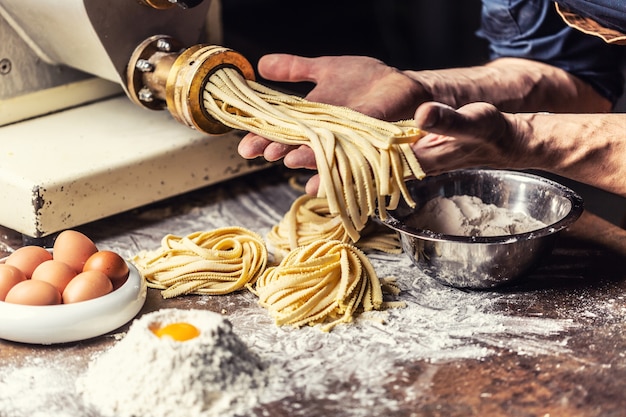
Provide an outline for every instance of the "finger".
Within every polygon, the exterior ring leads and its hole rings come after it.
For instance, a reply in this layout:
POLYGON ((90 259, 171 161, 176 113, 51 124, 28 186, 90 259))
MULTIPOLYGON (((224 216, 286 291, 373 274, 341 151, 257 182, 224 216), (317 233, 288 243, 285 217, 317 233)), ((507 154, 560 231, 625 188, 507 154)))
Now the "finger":
POLYGON ((263 157, 267 160, 273 162, 285 157, 288 153, 297 148, 292 145, 283 144, 278 142, 270 142, 265 149, 263 153, 263 157))
POLYGON ((238 152, 243 158, 248 159, 253 159, 260 156, 263 156, 264 152, 267 147, 271 142, 267 139, 253 133, 249 133, 244 136, 238 145, 238 152))
POLYGON ((307 181, 307 182, 305 186, 305 192, 310 195, 317 195, 319 188, 320 183, 320 179, 318 174, 317 174, 313 176, 307 181))
POLYGON ((451 169, 461 168, 462 157, 456 156, 455 152, 457 143, 452 137, 438 134, 428 134, 413 144, 412 148, 415 153, 422 168, 427 175, 436 175, 451 169))
POLYGON ((315 155, 311 148, 307 146, 301 146, 297 148, 292 150, 285 156, 284 163, 288 168, 297 169, 297 168, 316 169, 315 155))
POLYGON ((312 58, 307 58, 295 55, 285 54, 269 54, 260 58, 258 65, 258 72, 264 78, 274 81, 291 82, 314 81, 311 75, 311 66, 314 61, 312 58))

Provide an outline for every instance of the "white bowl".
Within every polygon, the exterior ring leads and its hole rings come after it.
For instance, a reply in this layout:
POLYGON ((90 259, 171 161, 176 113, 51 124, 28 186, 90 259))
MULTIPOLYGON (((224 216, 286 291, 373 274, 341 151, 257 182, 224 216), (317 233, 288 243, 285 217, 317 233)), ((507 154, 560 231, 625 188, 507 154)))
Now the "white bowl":
POLYGON ((122 326, 134 318, 144 305, 147 293, 147 287, 145 281, 134 266, 127 262, 129 269, 129 276, 127 280, 121 287, 106 295, 94 299, 76 303, 45 306, 31 306, 0 302, 0 339, 33 344, 52 344, 72 342, 87 339, 105 334, 122 326))

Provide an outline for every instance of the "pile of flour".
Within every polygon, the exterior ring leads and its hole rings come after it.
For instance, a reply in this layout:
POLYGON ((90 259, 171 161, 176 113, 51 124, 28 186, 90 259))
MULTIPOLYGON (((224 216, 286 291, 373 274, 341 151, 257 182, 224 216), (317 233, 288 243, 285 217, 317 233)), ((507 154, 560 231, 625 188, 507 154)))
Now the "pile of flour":
POLYGON ((443 234, 458 236, 504 236, 529 232, 545 227, 544 223, 526 214, 484 203, 481 199, 475 196, 463 195, 457 195, 450 197, 437 197, 431 200, 414 216, 407 222, 410 226, 443 234))
POLYGON ((205 417, 220 416, 226 411, 246 410, 258 402, 255 393, 260 395, 265 384, 263 367, 259 360, 232 331, 231 324, 220 315, 209 311, 195 310, 164 309, 144 316, 134 322, 125 337, 113 347, 92 361, 86 373, 77 380, 77 389, 85 401, 104 416, 127 417, 141 416, 160 417, 192 417, 201 415, 205 417), (159 327, 178 322, 186 322, 200 329, 200 336, 181 342, 155 336, 151 329, 155 326, 159 327))

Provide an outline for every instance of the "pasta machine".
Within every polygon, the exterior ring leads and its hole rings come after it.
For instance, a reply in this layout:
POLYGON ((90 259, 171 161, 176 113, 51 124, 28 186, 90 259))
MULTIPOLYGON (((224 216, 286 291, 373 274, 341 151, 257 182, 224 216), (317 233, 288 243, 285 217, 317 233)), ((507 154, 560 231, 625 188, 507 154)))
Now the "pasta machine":
POLYGON ((245 58, 227 48, 207 46, 221 42, 219 0, 64 0, 52 1, 26 0, 0 0, 0 208, 0 224, 35 239, 264 168, 266 163, 245 160, 237 154, 237 145, 243 133, 230 130, 204 113, 197 102, 198 90, 207 74, 223 65, 237 68, 248 78, 254 78, 254 72, 245 58))

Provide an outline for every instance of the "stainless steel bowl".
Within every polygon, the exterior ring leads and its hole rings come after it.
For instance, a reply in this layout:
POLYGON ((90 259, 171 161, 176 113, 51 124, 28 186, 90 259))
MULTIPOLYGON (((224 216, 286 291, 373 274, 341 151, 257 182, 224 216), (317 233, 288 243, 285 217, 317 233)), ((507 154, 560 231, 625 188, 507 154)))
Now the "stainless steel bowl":
POLYGON ((385 224, 399 232, 404 252, 410 257, 415 265, 427 275, 447 285, 461 288, 482 289, 492 288, 518 279, 536 266, 542 257, 551 252, 558 233, 576 221, 583 211, 583 199, 572 190, 554 181, 532 174, 505 170, 471 169, 455 171, 446 174, 408 182, 407 187, 416 204, 413 209, 403 202, 394 210, 389 212, 385 224), (447 235, 409 226, 411 220, 427 202, 438 196, 450 197, 455 195, 467 195, 479 197, 483 202, 525 213, 542 222, 548 226, 526 233, 502 236, 476 237, 447 235))

